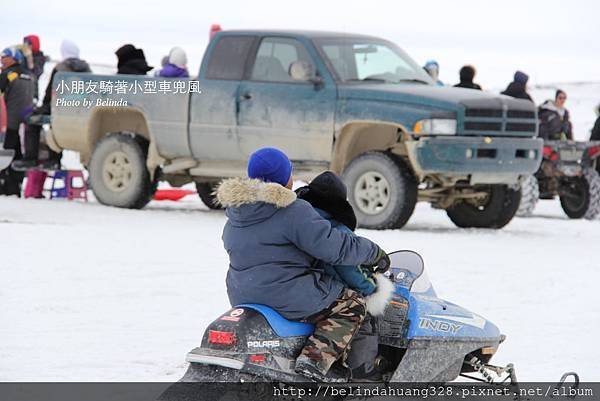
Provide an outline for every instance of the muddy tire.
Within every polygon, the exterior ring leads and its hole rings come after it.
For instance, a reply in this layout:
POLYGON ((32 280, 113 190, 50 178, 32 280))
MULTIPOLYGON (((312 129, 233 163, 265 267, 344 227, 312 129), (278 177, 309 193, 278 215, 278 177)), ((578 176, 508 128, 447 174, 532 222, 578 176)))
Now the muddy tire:
POLYGON ((500 229, 510 222, 515 215, 519 206, 521 195, 520 190, 515 190, 505 185, 489 185, 475 188, 481 190, 488 192, 487 200, 482 205, 476 205, 470 202, 464 200, 454 205, 446 210, 448 216, 455 225, 462 228, 483 228, 500 229))
POLYGON ((145 139, 128 134, 113 133, 104 137, 96 144, 89 163, 89 181, 95 196, 101 204, 124 208, 141 209, 152 199, 158 182, 158 171, 155 175, 155 179, 151 180, 149 171, 146 166, 148 143, 145 139))
POLYGON ((521 198, 518 210, 517 209, 516 215, 520 217, 529 217, 532 215, 536 205, 539 199, 539 187, 537 178, 532 175, 526 178, 521 185, 521 198))
POLYGON ((416 205, 418 189, 416 180, 411 169, 403 159, 393 154, 387 152, 371 151, 356 157, 344 170, 342 178, 348 189, 348 198, 356 214, 358 226, 371 229, 385 229, 400 228, 405 225, 412 214, 416 205))
POLYGON ((561 207, 569 218, 576 219, 583 218, 591 220, 597 218, 600 213, 600 175, 594 169, 586 169, 581 176, 571 179, 569 184, 570 190, 568 195, 561 195, 560 198, 561 207))
POLYGON ((222 209, 222 207, 217 201, 216 197, 213 193, 217 184, 218 183, 201 183, 197 182, 196 187, 198 194, 200 198, 206 206, 210 209, 217 210, 222 209))

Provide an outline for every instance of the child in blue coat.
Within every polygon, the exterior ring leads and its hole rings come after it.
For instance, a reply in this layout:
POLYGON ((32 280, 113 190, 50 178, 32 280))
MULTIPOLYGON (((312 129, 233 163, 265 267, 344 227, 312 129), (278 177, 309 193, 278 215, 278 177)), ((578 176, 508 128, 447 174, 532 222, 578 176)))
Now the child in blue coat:
MULTIPOLYGON (((373 274, 371 270, 358 265, 341 265, 321 264, 326 273, 343 282, 345 286, 358 292, 365 298, 369 315, 365 319, 359 331, 353 340, 353 345, 346 361, 354 379, 368 381, 378 381, 380 377, 376 372, 374 364, 378 351, 378 339, 376 323, 370 316, 382 315, 392 295, 394 288, 392 283, 384 276, 380 274, 373 274)), ((353 235, 357 222, 353 208, 346 199, 347 195, 346 187, 339 177, 332 172, 326 171, 313 179, 309 185, 296 190, 297 197, 310 203, 319 214, 330 222, 333 228, 353 235)))

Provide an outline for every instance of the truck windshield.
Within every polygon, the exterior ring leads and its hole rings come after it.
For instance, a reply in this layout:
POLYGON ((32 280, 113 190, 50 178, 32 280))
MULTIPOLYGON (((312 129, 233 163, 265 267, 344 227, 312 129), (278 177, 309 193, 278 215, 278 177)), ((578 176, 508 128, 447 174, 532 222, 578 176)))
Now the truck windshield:
POLYGON ((332 67, 339 80, 343 82, 375 82, 392 83, 415 82, 426 84, 434 84, 426 72, 401 49, 390 42, 374 39, 352 38, 324 38, 315 40, 317 46, 328 60, 331 69, 332 67))

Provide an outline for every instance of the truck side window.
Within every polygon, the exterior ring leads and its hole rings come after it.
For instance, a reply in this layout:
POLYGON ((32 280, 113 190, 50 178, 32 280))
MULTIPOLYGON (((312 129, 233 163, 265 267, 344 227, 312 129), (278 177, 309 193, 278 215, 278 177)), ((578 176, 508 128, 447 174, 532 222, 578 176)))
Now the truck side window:
POLYGON ((290 65, 294 62, 300 60, 313 64, 313 63, 303 44, 296 39, 282 38, 264 38, 260 44, 252 71, 251 80, 258 81, 285 82, 297 82, 292 79, 289 73, 290 65))
POLYGON ((221 38, 212 51, 207 68, 206 79, 236 80, 241 80, 243 75, 247 58, 253 43, 256 37, 252 36, 227 36, 221 38))

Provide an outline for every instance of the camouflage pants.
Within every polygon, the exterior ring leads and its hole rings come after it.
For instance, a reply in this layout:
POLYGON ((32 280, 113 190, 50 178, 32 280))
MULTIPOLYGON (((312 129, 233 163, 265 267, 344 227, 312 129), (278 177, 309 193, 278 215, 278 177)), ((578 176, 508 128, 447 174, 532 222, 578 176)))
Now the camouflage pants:
POLYGON ((314 362, 324 376, 336 361, 341 358, 345 361, 349 349, 349 345, 362 323, 366 315, 366 306, 365 301, 357 292, 346 288, 330 306, 322 311, 306 319, 306 321, 315 324, 315 331, 307 340, 300 356, 307 358, 314 362))

